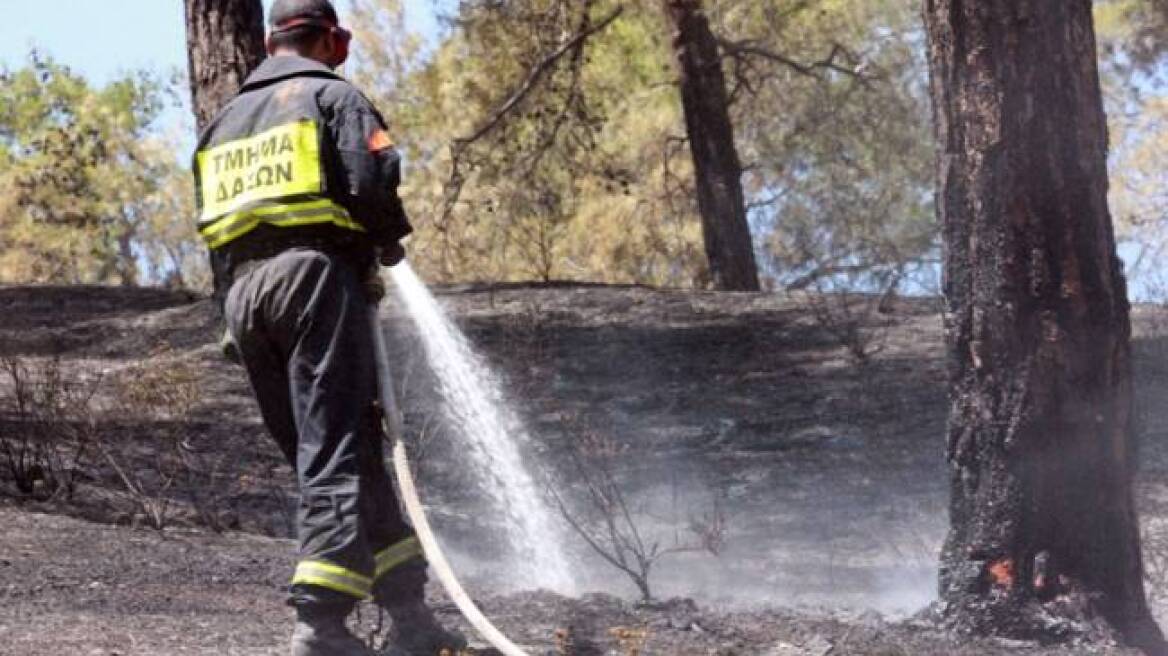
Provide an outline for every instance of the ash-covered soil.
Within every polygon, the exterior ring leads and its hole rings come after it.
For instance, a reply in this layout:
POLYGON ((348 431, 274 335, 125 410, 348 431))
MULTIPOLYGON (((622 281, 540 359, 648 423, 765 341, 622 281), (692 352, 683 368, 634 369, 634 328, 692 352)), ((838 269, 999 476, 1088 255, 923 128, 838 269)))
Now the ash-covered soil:
MULTIPOLYGON (((517 589, 492 564, 510 536, 501 536, 440 420, 430 378, 407 319, 393 311, 390 330, 405 390, 410 434, 426 443, 418 474, 434 523, 486 612, 533 652, 607 654, 854 654, 1124 653, 1120 651, 959 639, 936 632, 912 615, 933 600, 936 555, 946 522, 945 381, 938 302, 900 299, 881 312, 857 311, 869 355, 860 363, 837 327, 816 319, 809 300, 775 295, 679 292, 619 287, 518 287, 441 289, 440 297, 502 378, 504 390, 528 424, 541 460, 569 498, 581 492, 570 454, 583 436, 601 435, 620 448, 613 469, 643 532, 666 546, 684 541, 693 519, 718 515, 726 526, 720 553, 682 553, 661 559, 651 577, 655 597, 692 599, 638 607, 631 582, 590 553, 582 540, 567 540, 580 574, 575 597, 517 589)), ((0 477, 0 654, 282 654, 291 619, 282 592, 295 557, 290 539, 291 473, 265 435, 241 370, 218 357, 216 320, 208 302, 182 293, 91 287, 0 287, 0 357, 38 363, 59 357, 62 369, 95 383, 98 408, 111 393, 106 382, 148 371, 195 371, 201 394, 184 417, 141 417, 104 411, 96 420, 100 433, 132 446, 136 465, 147 469, 161 440, 180 438, 183 452, 216 464, 215 478, 183 480, 168 488, 170 529, 148 529, 117 476, 96 457, 86 464, 71 499, 40 500, 18 492, 6 471, 0 477), (215 522, 227 532, 213 533, 199 510, 199 481, 215 481, 215 522)), ((1168 411, 1162 401, 1168 376, 1168 311, 1142 306, 1135 313, 1142 470, 1137 491, 1144 525, 1150 596, 1162 621, 1168 589, 1168 411)), ((5 404, 0 429, 15 430, 10 404, 5 404)), ((0 398, 9 399, 12 387, 0 375, 0 398)), ((460 622, 452 608, 443 604, 443 618, 460 622)), ((827 312, 842 322, 837 298, 827 312)))
MULTIPOLYGON (((275 656, 284 654, 291 613, 283 604, 280 587, 286 576, 291 542, 245 534, 216 535, 201 531, 177 529, 162 533, 100 524, 8 507, 0 510, 5 529, 0 555, 0 653, 16 656, 99 655, 168 655, 275 656)), ((923 622, 889 622, 874 613, 831 614, 773 608, 746 611, 715 608, 688 600, 671 600, 647 608, 603 593, 570 598, 543 591, 494 596, 487 590, 476 590, 481 607, 512 639, 535 655, 569 653, 584 656, 611 654, 810 656, 833 654, 875 655, 1126 654, 1118 649, 1049 648, 1005 640, 968 640, 940 633, 923 622)), ((469 632, 451 604, 432 591, 440 619, 469 632)), ((356 629, 360 635, 372 635, 376 621, 367 608, 356 629)))

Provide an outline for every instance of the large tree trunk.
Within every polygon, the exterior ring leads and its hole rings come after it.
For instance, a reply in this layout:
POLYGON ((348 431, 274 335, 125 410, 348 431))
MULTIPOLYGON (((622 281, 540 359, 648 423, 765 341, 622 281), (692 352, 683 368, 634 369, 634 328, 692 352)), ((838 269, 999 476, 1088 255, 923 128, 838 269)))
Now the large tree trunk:
POLYGON ((680 87, 689 143, 694 165, 698 205, 712 281, 716 289, 754 291, 759 289, 759 279, 746 214, 741 179, 741 169, 728 110, 728 101, 719 48, 702 8, 702 0, 665 0, 666 8, 674 28, 673 45, 680 76, 680 87))
POLYGON ((184 0, 187 32, 189 72, 193 109, 200 132, 219 109, 234 96, 248 75, 265 57, 263 11, 261 0, 184 0))
POLYGON ((945 618, 956 628, 1025 637, 1056 630, 1108 629, 1156 654, 1164 644, 1146 606, 1137 520, 1132 498, 1133 432, 1129 307, 1107 203, 1107 135, 1099 84, 1090 0, 924 0, 939 151, 938 205, 946 243, 947 338, 950 363, 949 461, 951 466, 951 527, 942 553, 940 589, 945 618))
MULTIPOLYGON (((247 77, 266 57, 262 0, 184 0, 188 47, 188 60, 192 102, 197 128, 200 133, 214 116, 238 91, 247 77)), ((220 309, 227 291, 227 277, 222 258, 210 253, 209 260, 212 277, 214 305, 220 309)))

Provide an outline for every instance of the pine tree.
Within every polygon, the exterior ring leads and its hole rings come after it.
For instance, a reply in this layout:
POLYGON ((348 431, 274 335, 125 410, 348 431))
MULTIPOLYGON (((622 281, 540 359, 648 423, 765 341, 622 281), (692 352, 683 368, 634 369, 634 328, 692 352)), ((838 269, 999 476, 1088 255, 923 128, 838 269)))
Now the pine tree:
POLYGON ((188 62, 192 101, 198 127, 200 131, 213 116, 238 90, 247 76, 266 56, 264 43, 263 7, 260 0, 185 0, 185 11, 188 45, 188 62))
POLYGON ((1045 634, 1074 616, 1100 619, 1127 641, 1159 654, 1165 647, 1145 601, 1138 527, 1131 489, 1134 450, 1129 306, 1107 201, 1107 128, 1102 105, 1090 0, 1040 0, 1028 3, 925 0, 938 141, 938 204, 946 245, 947 341, 951 368, 948 458, 951 465, 951 526, 941 557, 941 595, 947 620, 960 629, 1027 637, 1045 634))

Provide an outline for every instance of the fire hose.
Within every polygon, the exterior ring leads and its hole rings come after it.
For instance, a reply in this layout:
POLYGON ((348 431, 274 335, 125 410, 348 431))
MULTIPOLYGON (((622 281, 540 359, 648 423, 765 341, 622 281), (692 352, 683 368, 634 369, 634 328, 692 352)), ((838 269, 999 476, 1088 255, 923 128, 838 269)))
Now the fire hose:
POLYGON ((392 443, 392 457, 394 470, 402 500, 427 560, 447 594, 471 626, 493 647, 506 656, 529 656, 525 652, 503 635, 480 610, 462 587, 441 550, 425 514, 410 467, 404 442, 403 419, 393 387, 389 354, 377 309, 374 305, 370 314, 374 340, 379 396, 384 415, 387 438, 392 443))

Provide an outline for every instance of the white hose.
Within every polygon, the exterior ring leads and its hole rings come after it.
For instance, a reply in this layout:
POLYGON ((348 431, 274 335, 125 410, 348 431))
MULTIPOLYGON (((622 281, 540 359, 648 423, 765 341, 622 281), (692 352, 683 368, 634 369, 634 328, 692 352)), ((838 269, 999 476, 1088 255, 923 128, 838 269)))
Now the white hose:
POLYGON ((371 311, 371 321, 377 365, 379 396, 386 419, 386 428, 393 445, 392 458, 402 500, 427 560, 448 595, 472 627, 492 646, 506 656, 529 656, 525 652, 508 639, 487 619, 462 587, 441 550, 427 519, 410 469, 403 438, 403 419, 393 387, 389 355, 376 306, 371 311))

